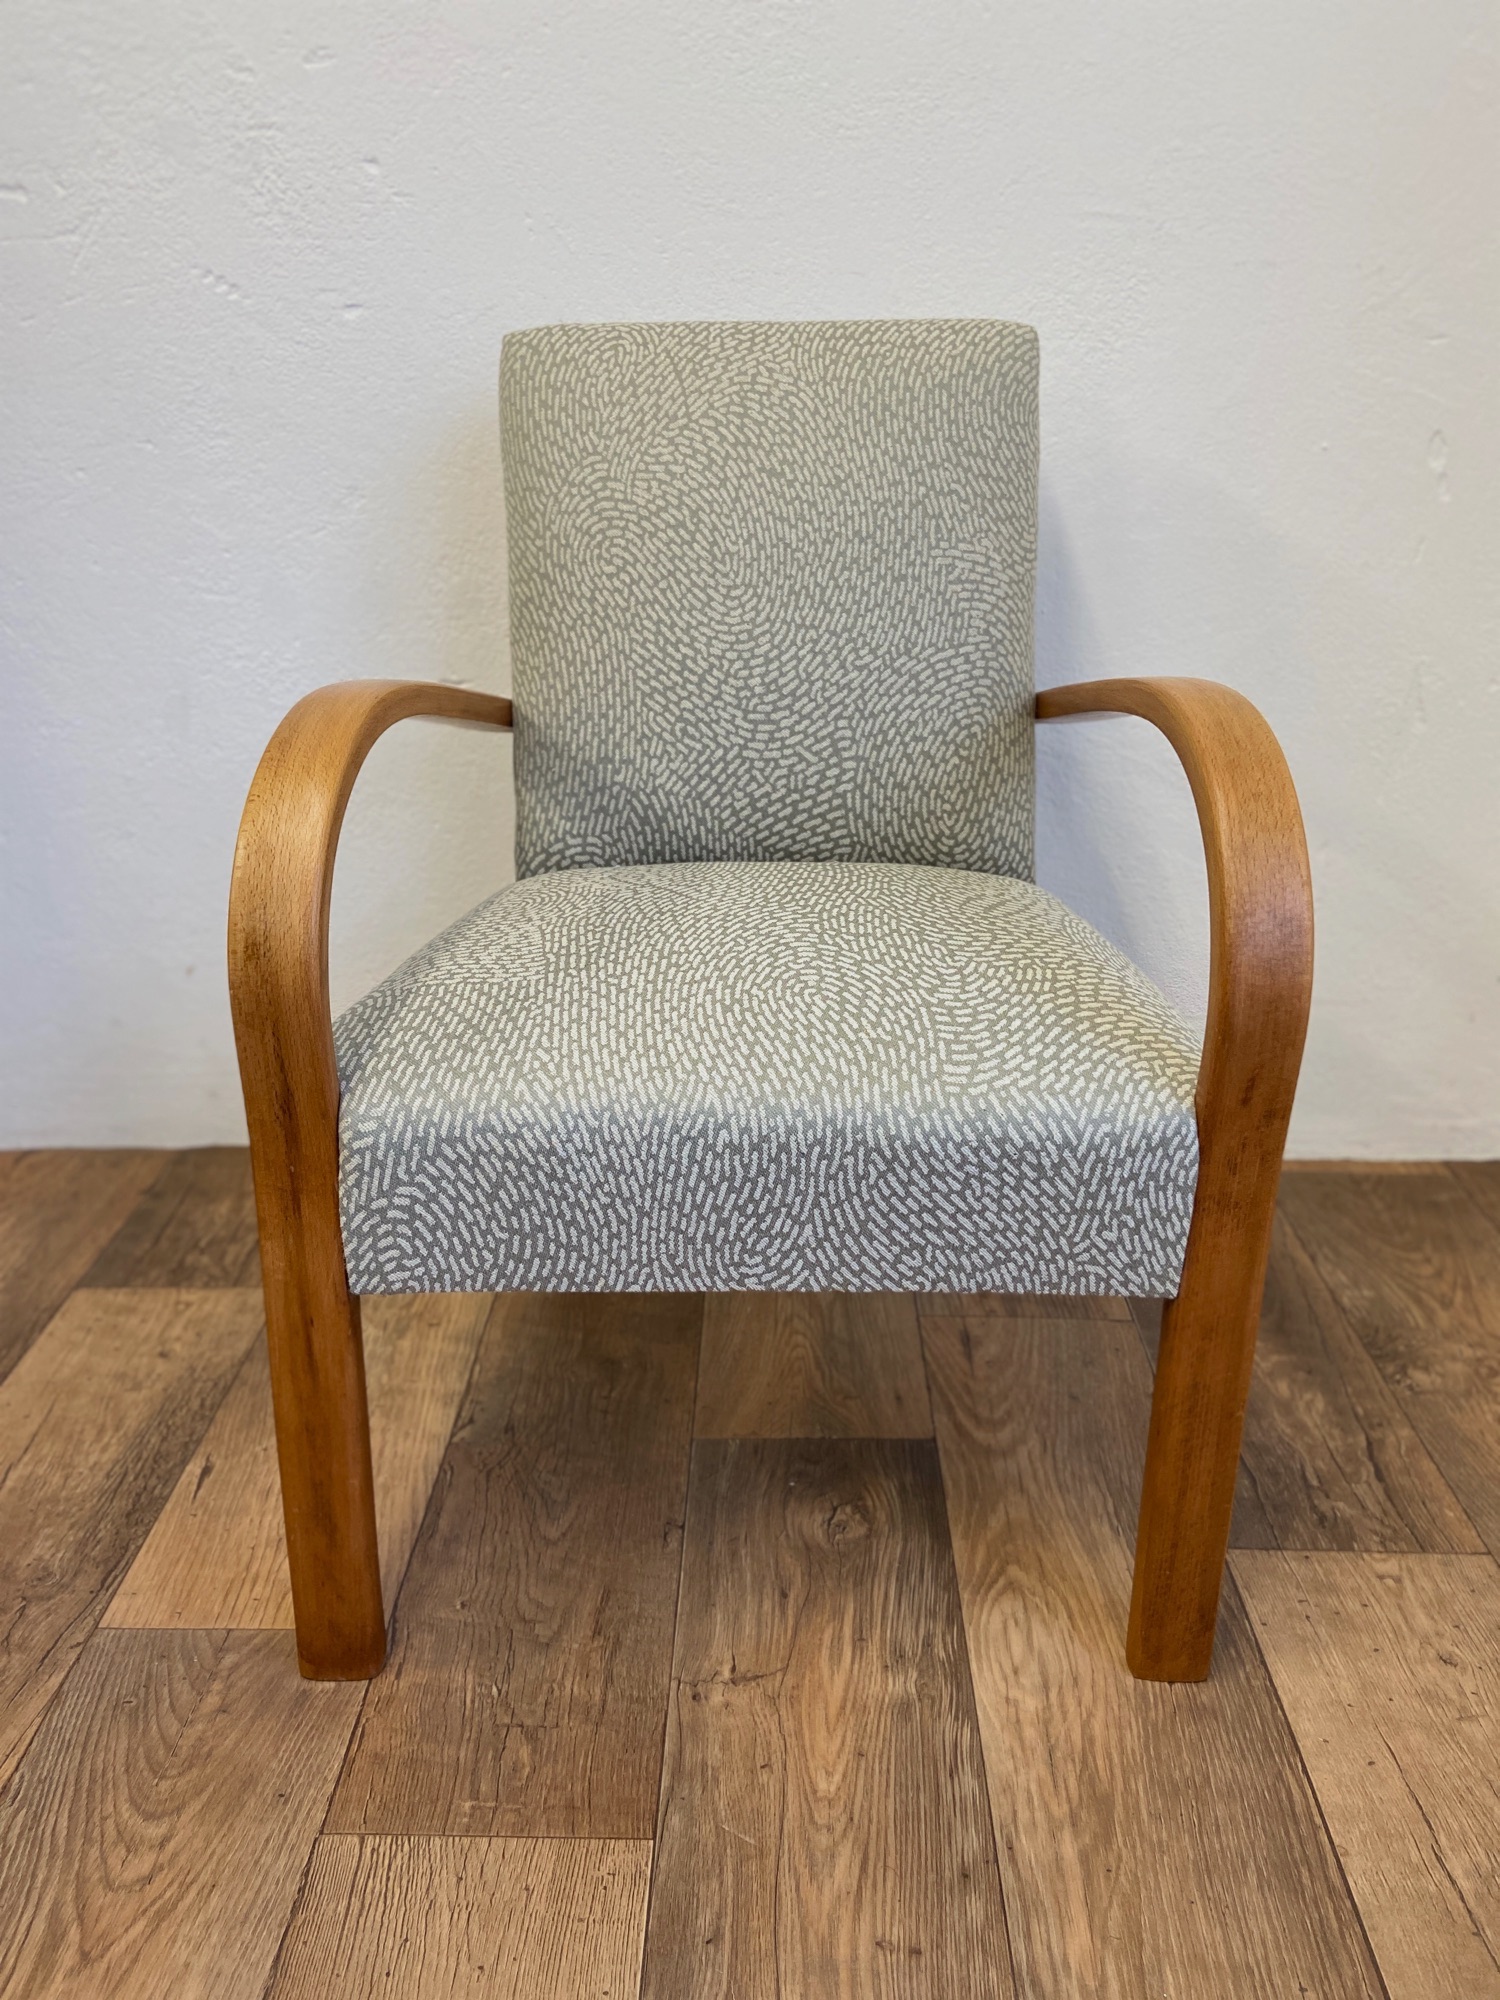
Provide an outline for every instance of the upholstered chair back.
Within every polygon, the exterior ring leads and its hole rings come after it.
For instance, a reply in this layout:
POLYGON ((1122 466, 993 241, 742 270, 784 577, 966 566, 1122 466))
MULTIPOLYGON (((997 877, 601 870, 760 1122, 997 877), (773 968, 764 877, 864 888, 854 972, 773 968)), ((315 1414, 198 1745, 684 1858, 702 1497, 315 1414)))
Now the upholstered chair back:
POLYGON ((1033 867, 1032 628, 1037 466, 1037 341, 1030 327, 991 321, 552 326, 509 335, 501 359, 501 414, 510 557, 518 872, 692 860, 878 860, 943 865, 1029 878, 1033 867))

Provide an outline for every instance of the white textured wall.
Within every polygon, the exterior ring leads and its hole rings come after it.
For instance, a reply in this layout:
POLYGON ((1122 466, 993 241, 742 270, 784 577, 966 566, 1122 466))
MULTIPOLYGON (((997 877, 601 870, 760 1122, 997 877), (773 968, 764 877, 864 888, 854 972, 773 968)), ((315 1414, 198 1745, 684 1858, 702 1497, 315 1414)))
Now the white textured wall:
MULTIPOLYGON (((612 4, 158 4, 8 0, 0 74, 5 896, 3 1143, 193 1142, 241 1133, 222 967, 223 908, 237 812, 260 746, 284 707, 316 682, 363 673, 506 683, 493 373, 503 330, 548 319, 996 314, 1035 322, 1044 350, 1044 482, 1038 678, 1192 671, 1249 691, 1282 734, 1306 804, 1320 904, 1320 977, 1294 1149, 1319 1156, 1500 1153, 1500 561, 1495 8, 1478 0, 1283 0, 1130 5, 612 4)), ((351 812, 337 898, 336 989, 349 998, 506 873, 508 749, 479 735, 411 724, 374 755, 351 812)), ((1185 788, 1146 725, 1119 721, 1043 733, 1042 873, 1193 1008, 1204 990, 1202 874, 1185 788)))

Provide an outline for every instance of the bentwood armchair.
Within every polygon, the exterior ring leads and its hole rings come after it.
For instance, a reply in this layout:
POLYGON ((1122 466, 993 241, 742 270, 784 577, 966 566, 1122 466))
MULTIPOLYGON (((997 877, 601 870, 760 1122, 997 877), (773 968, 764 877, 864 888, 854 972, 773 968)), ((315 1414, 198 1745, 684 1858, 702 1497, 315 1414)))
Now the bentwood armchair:
POLYGON ((978 321, 547 327, 507 338, 500 371, 510 548, 515 702, 447 686, 373 681, 326 687, 295 705, 270 742, 246 804, 230 907, 230 979, 254 1165, 288 1547, 302 1672, 321 1679, 371 1676, 385 1653, 358 1294, 444 1290, 942 1289, 1165 1296, 1126 1652, 1137 1676, 1188 1681, 1208 1672, 1277 1178, 1305 1029, 1311 966, 1311 898, 1298 802, 1276 741, 1253 706, 1225 687, 1189 678, 1103 681, 1033 694, 1031 644, 1037 469, 1037 339, 1028 327, 978 321), (1106 710, 1146 717, 1168 736, 1191 780, 1207 854, 1212 933, 1211 993, 1203 1048, 1125 957, 1033 882, 1033 723, 1106 710), (326 939, 334 849, 352 783, 376 737, 412 715, 514 730, 518 879, 436 939, 334 1024, 330 1016, 326 939))

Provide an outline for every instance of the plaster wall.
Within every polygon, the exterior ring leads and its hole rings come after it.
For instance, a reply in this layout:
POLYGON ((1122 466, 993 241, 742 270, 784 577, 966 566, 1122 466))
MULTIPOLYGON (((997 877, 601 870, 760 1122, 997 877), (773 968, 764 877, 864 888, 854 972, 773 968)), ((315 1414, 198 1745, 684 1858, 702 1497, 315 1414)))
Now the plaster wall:
MULTIPOLYGON (((1308 816, 1321 920, 1317 1000, 1292 1150, 1317 1157, 1500 1154, 1500 443, 1496 11, 1479 0, 900 6, 869 0, 381 5, 319 0, 173 6, 10 0, 0 75, 0 354, 4 881, 0 1144, 188 1143, 242 1136, 222 968, 224 900, 238 810, 259 750, 281 712, 308 687, 347 675, 415 675, 507 686, 494 367, 505 329, 553 319, 991 314, 1031 320, 1042 335, 1044 425, 1038 680, 1154 672, 1221 676, 1259 702, 1283 738, 1308 816)), ((1207 979, 1202 867, 1186 786, 1146 725, 1121 720, 1042 733, 1040 872, 1199 1016, 1207 979)), ((410 724, 375 751, 352 806, 335 897, 335 991, 347 1001, 508 873, 509 749, 481 735, 410 724)))

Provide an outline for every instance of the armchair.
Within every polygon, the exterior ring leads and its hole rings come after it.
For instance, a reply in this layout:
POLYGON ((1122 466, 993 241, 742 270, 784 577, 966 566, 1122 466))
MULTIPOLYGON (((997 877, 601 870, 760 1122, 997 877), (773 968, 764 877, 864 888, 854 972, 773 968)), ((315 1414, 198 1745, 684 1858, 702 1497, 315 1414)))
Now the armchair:
POLYGON ((1244 698, 1206 681, 1107 681, 1031 694, 1030 626, 1035 514, 1036 348, 1031 330, 986 321, 846 325, 544 329, 508 338, 501 369, 517 701, 415 682, 353 682, 308 695, 277 729, 250 789, 230 893, 230 985, 255 1174, 279 1454, 300 1665, 313 1678, 367 1678, 385 1650, 357 1293, 433 1289, 981 1289, 1169 1292, 1153 1403, 1126 1657, 1137 1676, 1174 1681, 1207 1674, 1277 1178, 1311 986, 1311 895, 1296 796, 1272 732, 1244 698), (1208 855, 1212 934, 1210 1014, 1202 1052, 1129 962, 1030 881, 1033 722, 1111 710, 1143 716, 1165 731, 1190 776, 1208 855), (417 715, 516 731, 518 881, 425 949, 334 1025, 327 986, 328 908, 338 829, 363 757, 386 727, 417 715))

